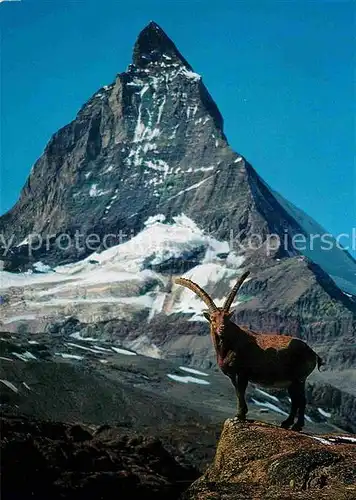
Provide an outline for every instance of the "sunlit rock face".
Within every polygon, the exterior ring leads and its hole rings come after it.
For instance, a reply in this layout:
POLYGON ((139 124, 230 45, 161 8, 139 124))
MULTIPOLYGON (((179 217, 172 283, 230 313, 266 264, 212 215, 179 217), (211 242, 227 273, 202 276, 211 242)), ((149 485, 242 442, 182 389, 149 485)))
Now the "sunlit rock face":
POLYGON ((213 462, 202 477, 191 486, 185 496, 187 500, 207 500, 211 498, 223 498, 227 500, 243 500, 247 498, 302 499, 311 500, 318 496, 331 500, 335 498, 344 498, 348 500, 354 498, 356 473, 355 460, 356 447, 355 449, 356 438, 333 434, 322 436, 295 433, 275 428, 258 422, 242 424, 234 420, 227 420, 224 425, 213 462))

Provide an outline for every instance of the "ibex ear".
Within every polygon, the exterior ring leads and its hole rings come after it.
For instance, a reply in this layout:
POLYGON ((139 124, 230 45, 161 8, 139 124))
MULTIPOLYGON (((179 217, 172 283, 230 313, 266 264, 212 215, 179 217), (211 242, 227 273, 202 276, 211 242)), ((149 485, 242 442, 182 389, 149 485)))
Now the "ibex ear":
POLYGON ((203 316, 210 322, 210 315, 208 310, 204 310, 203 312, 203 316))

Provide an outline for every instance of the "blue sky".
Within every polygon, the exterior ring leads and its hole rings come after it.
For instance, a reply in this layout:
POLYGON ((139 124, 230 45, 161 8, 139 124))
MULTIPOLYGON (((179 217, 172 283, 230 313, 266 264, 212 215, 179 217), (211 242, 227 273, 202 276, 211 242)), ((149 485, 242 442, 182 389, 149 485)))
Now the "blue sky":
POLYGON ((355 151, 355 101, 354 82, 355 54, 354 23, 356 3, 348 1, 284 1, 262 0, 230 1, 192 0, 170 1, 138 0, 128 2, 117 0, 23 0, 2 2, 0 6, 1 50, 1 192, 0 213, 4 213, 14 204, 34 162, 40 155, 50 137, 56 130, 72 120, 83 103, 100 87, 111 82, 117 73, 124 71, 131 60, 132 48, 139 31, 152 19, 161 25, 196 71, 200 73, 224 117, 226 134, 233 149, 244 155, 271 186, 314 218, 333 234, 349 233, 356 224, 356 185, 354 159, 355 151))

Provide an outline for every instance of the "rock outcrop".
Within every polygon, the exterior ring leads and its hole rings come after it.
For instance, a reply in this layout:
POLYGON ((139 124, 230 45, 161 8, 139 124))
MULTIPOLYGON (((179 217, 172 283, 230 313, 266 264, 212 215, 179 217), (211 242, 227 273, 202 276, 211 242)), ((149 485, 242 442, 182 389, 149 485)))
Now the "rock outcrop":
POLYGON ((353 500, 356 496, 356 439, 349 436, 337 436, 332 434, 324 436, 315 436, 278 429, 267 424, 257 423, 240 423, 235 420, 226 420, 217 449, 215 459, 204 475, 191 486, 185 496, 185 500, 304 500, 353 500))
POLYGON ((184 463, 183 457, 176 457, 164 447, 160 440, 150 437, 126 435, 124 429, 113 428, 108 436, 104 430, 75 425, 21 418, 1 418, 1 496, 3 500, 28 499, 39 500, 45 498, 56 500, 62 499, 73 500, 110 500, 114 497, 122 499, 139 498, 147 500, 158 500, 177 499, 197 475, 197 469, 184 463))

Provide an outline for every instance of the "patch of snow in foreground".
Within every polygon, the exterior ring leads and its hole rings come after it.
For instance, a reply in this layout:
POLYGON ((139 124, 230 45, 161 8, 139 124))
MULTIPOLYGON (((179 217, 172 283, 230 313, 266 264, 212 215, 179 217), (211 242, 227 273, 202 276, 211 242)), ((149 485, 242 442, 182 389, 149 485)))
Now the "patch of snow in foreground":
POLYGON ((94 349, 97 350, 104 352, 111 352, 111 350, 100 346, 95 346, 94 349))
POLYGON ((0 356, 0 360, 3 360, 13 362, 13 360, 9 358, 0 356))
POLYGON ((308 436, 311 437, 313 439, 314 439, 324 444, 328 445, 332 445, 332 442, 331 442, 324 438, 316 436, 308 436))
POLYGON ((37 358, 31 353, 27 351, 26 351, 22 353, 12 352, 12 356, 13 355, 18 358, 26 362, 29 360, 37 360, 37 358))
POLYGON ((76 355, 64 353, 60 353, 56 352, 55 355, 58 356, 59 356, 65 359, 71 359, 82 360, 85 358, 82 356, 76 355))
POLYGON ((98 350, 96 346, 92 348, 91 348, 79 345, 74 343, 69 342, 68 341, 67 346, 80 349, 98 354, 103 354, 102 349, 103 351, 103 348, 99 349, 98 350))
POLYGON ((39 342, 35 340, 28 340, 28 343, 32 345, 36 345, 40 343, 39 342))
POLYGON ((192 383, 204 385, 210 385, 210 382, 190 376, 180 376, 171 374, 167 374, 168 377, 173 380, 178 382, 185 383, 192 383))
POLYGON ((323 416, 327 418, 330 418, 331 417, 331 413, 327 412, 324 410, 320 408, 318 408, 318 412, 323 416))
MULTIPOLYGON (((356 437, 346 436, 335 436, 335 439, 339 440, 348 441, 356 444, 356 437)), ((331 441, 333 441, 333 438, 330 438, 331 441)))
POLYGON ((1 384, 2 383, 12 390, 16 393, 18 393, 18 390, 16 386, 10 382, 6 380, 2 379, 0 379, 1 384))
POLYGON ((69 335, 69 336, 77 340, 86 341, 98 341, 99 339, 91 337, 82 337, 79 332, 75 332, 69 335))
POLYGON ((205 376, 209 376, 209 374, 202 372, 198 370, 187 367, 181 366, 179 368, 184 371, 198 375, 205 376))
POLYGON ((26 382, 22 382, 25 388, 31 391, 31 389, 26 382))
POLYGON ((270 394, 258 388, 255 389, 255 390, 264 396, 269 398, 275 401, 275 402, 279 402, 279 399, 277 397, 270 394))
POLYGON ((137 353, 130 351, 129 351, 125 349, 115 347, 111 347, 113 348, 111 349, 117 353, 121 354, 134 356, 138 354, 137 353))
POLYGON ((288 416, 288 414, 281 409, 275 405, 272 405, 274 404, 268 402, 264 402, 251 398, 252 402, 257 405, 271 409, 273 411, 283 415, 288 416))

